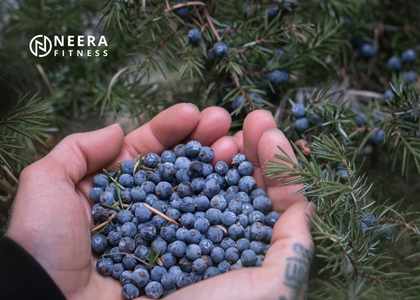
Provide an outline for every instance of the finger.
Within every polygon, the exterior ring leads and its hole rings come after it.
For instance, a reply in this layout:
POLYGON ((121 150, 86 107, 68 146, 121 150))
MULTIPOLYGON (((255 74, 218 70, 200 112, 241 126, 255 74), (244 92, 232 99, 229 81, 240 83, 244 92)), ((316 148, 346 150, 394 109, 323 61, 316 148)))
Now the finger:
POLYGON ((231 124, 231 118, 229 113, 224 109, 220 107, 208 107, 201 112, 201 117, 197 127, 191 135, 191 139, 195 139, 204 145, 210 145, 216 141, 220 138, 228 134, 231 124))
POLYGON ((241 130, 242 131, 238 131, 234 136, 235 141, 238 147, 239 152, 243 153, 243 131, 241 130))
POLYGON ((314 206, 305 201, 301 201, 291 206, 280 218, 276 224, 273 233, 272 245, 267 253, 263 265, 264 273, 265 278, 270 278, 278 287, 278 291, 274 292, 279 295, 277 299, 304 299, 306 292, 308 279, 313 253, 313 244, 310 231, 310 220, 314 212, 314 206))
MULTIPOLYGON (((267 163, 274 160, 275 154, 280 153, 279 148, 283 150, 286 155, 296 162, 296 157, 292 148, 286 136, 282 132, 281 130, 274 128, 275 129, 270 129, 263 133, 260 139, 257 147, 258 153, 258 161, 264 173, 267 163)), ((279 210, 283 210, 285 209, 295 202, 304 200, 304 195, 299 191, 304 187, 301 185, 284 185, 281 181, 272 179, 265 177, 264 181, 267 192, 273 203, 274 209, 279 210)))
POLYGON ((213 149, 215 153, 215 157, 213 161, 214 162, 216 162, 222 160, 227 161, 225 162, 230 163, 234 155, 238 153, 238 147, 233 137, 227 136, 225 136, 216 141, 212 146, 213 149))
POLYGON ((258 160, 257 149, 259 141, 264 132, 269 129, 275 128, 277 127, 274 119, 272 115, 269 111, 263 110, 257 110, 252 112, 245 118, 243 128, 243 142, 244 152, 248 159, 258 167, 258 160))
MULTIPOLYGON (((123 144, 124 133, 118 124, 115 124, 99 130, 83 133, 79 133, 71 135, 65 138, 46 156, 28 168, 30 170, 34 168, 42 169, 46 170, 48 174, 53 177, 63 175, 71 180, 75 184, 87 175, 92 173, 104 167, 114 160, 120 152, 123 144)), ((30 171, 23 172, 23 178, 25 173, 30 171)))
POLYGON ((198 109, 195 105, 187 103, 179 103, 161 112, 150 121, 139 128, 129 133, 124 140, 124 147, 122 153, 118 159, 119 160, 136 157, 140 154, 151 152, 160 152, 175 145, 176 143, 180 142, 186 138, 192 133, 199 123, 200 119, 200 113, 198 109))

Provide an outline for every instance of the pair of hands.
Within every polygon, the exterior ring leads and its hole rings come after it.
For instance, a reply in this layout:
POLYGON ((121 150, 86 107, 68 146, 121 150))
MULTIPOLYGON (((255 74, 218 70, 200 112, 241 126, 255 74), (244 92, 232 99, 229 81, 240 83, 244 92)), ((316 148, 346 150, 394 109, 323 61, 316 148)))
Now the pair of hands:
POLYGON ((87 194, 90 186, 90 175, 118 161, 136 157, 141 153, 160 152, 187 139, 196 139, 205 145, 211 145, 215 152, 216 159, 229 161, 238 152, 244 153, 254 164, 256 168, 254 175, 259 186, 265 188, 273 203, 274 209, 283 212, 273 231, 272 245, 261 268, 246 268, 228 273, 200 282, 169 295, 166 299, 264 299, 289 300, 303 298, 312 252, 312 243, 308 219, 314 210, 298 192, 300 186, 285 186, 264 176, 262 167, 273 158, 279 146, 294 159, 294 153, 287 139, 277 127, 270 112, 260 110, 250 113, 244 121, 243 129, 234 136, 227 136, 231 123, 230 115, 223 108, 211 107, 200 112, 193 104, 177 104, 160 113, 148 123, 124 136, 122 129, 117 124, 92 132, 74 134, 67 137, 42 159, 29 166, 21 173, 19 186, 7 235, 26 249, 46 270, 68 299, 122 299, 120 282, 100 276, 95 269, 95 261, 90 248, 90 229, 92 224, 87 194))

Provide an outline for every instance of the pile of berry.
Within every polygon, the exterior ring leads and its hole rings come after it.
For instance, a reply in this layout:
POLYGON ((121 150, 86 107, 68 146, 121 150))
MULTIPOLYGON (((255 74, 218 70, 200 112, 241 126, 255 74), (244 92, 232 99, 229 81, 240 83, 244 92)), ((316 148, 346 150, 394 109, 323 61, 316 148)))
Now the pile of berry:
POLYGON ((153 298, 159 298, 177 289, 216 275, 243 267, 260 266, 271 241, 272 228, 279 217, 278 213, 272 210, 272 204, 265 191, 257 187, 253 176, 254 167, 243 154, 238 154, 234 157, 230 166, 224 161, 218 161, 213 166, 214 152, 210 147, 202 146, 197 140, 175 146, 174 150, 165 150, 159 155, 155 153, 147 154, 137 161, 128 160, 122 162, 119 171, 101 173, 94 177, 90 197, 95 203, 92 208, 92 214, 95 225, 91 239, 92 250, 98 256, 97 271, 104 276, 111 276, 122 283, 122 294, 127 300, 143 295, 153 298))

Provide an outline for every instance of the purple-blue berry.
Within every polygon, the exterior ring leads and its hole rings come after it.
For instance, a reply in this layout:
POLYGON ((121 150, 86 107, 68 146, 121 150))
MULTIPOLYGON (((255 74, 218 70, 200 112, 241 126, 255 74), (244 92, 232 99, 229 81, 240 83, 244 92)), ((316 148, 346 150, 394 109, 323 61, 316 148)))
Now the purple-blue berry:
POLYGON ((198 45, 201 40, 202 36, 201 31, 197 28, 192 28, 188 33, 188 40, 191 45, 198 45))
POLYGON ((289 79, 289 73, 285 70, 274 70, 267 74, 267 78, 273 86, 278 86, 282 84, 287 82, 289 79))
POLYGON ((295 129, 299 132, 302 132, 309 128, 309 122, 307 118, 300 118, 294 121, 294 125, 295 129))
POLYGON ((399 57, 397 56, 392 56, 392 57, 388 59, 387 64, 387 68, 392 71, 397 71, 401 70, 401 61, 399 57))
POLYGON ((224 233, 222 229, 216 226, 212 226, 208 229, 207 234, 207 238, 213 242, 214 243, 220 243, 224 236, 224 233))
POLYGON ((255 266, 257 262, 257 257, 256 253, 252 250, 251 249, 247 249, 243 251, 240 258, 243 266, 248 267, 255 266))
POLYGON ((175 241, 170 244, 169 243, 168 250, 169 252, 176 257, 180 258, 184 256, 186 251, 186 244, 182 241, 179 240, 175 241))
POLYGON ((126 283, 128 284, 124 284, 122 288, 122 294, 124 298, 125 299, 130 300, 139 297, 140 293, 139 289, 134 285, 130 283, 126 283))
POLYGON ((411 49, 407 49, 402 53, 401 58, 403 63, 413 63, 416 59, 416 54, 415 50, 411 49))
POLYGON ((91 247, 93 251, 97 254, 102 254, 106 249, 108 245, 107 239, 104 234, 99 233, 95 233, 91 238, 91 247))
POLYGON ((112 259, 108 258, 99 258, 96 264, 96 269, 98 272, 99 273, 104 276, 110 276, 112 275, 113 267, 113 263, 112 259))

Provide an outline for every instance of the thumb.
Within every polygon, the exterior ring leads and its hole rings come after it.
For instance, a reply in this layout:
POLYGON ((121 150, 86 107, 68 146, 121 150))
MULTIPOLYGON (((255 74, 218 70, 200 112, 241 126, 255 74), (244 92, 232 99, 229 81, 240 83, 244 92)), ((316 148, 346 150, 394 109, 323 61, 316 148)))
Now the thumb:
POLYGON ((123 144, 124 134, 121 128, 117 123, 104 128, 90 132, 73 134, 63 139, 49 154, 36 163, 40 169, 42 167, 52 171, 55 175, 68 177, 75 185, 85 176, 109 164, 120 152, 123 144))

